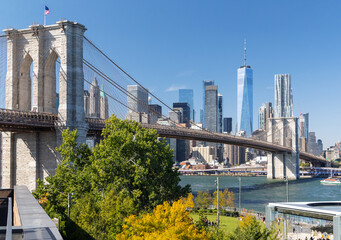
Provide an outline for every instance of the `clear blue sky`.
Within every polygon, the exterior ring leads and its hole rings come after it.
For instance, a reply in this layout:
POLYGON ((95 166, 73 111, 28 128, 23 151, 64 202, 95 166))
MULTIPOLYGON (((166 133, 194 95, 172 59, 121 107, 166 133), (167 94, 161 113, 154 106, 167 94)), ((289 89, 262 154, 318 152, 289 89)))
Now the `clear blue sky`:
POLYGON ((275 73, 290 73, 292 77, 292 84, 294 99, 294 112, 297 117, 301 112, 310 114, 310 131, 315 131, 318 138, 322 138, 325 148, 341 139, 340 119, 341 85, 340 67, 341 63, 340 47, 341 39, 341 2, 336 0, 323 1, 319 0, 293 0, 279 1, 267 0, 231 1, 177 0, 167 1, 153 0, 106 1, 70 0, 49 1, 45 0, 1 0, 0 15, 0 28, 4 29, 10 26, 18 29, 27 27, 33 23, 43 23, 43 9, 45 4, 51 9, 47 19, 47 25, 62 19, 72 20, 84 24, 87 28, 86 36, 112 56, 123 68, 170 105, 179 98, 177 88, 194 88, 195 108, 198 113, 202 103, 202 80, 214 80, 224 98, 224 117, 233 117, 233 124, 236 124, 236 106, 237 68, 243 64, 243 39, 247 38, 247 63, 254 69, 254 129, 258 128, 258 108, 266 101, 274 101, 273 85, 275 73))

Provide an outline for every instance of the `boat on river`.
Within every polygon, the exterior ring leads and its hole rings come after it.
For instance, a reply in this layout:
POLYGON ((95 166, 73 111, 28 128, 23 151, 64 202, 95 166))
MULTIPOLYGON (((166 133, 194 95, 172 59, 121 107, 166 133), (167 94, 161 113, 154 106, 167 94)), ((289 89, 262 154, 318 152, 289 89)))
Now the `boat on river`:
POLYGON ((341 185, 341 183, 340 179, 336 178, 330 178, 332 177, 325 179, 324 179, 320 181, 321 184, 326 185, 341 185))

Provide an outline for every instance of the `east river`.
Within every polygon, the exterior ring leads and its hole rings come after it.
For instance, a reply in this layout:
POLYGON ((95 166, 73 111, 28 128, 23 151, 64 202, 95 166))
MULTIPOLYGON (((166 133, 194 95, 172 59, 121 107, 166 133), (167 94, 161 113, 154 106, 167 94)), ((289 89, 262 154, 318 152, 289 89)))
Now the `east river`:
MULTIPOLYGON (((265 210, 265 206, 270 202, 286 202, 286 185, 284 181, 278 180, 269 180, 265 177, 241 177, 242 188, 241 195, 241 207, 244 208, 264 212, 265 210)), ((341 200, 341 186, 328 186, 320 184, 321 178, 313 178, 311 179, 302 179, 293 181, 289 181, 289 201, 330 201, 341 200)), ((181 176, 181 180, 180 184, 183 186, 187 184, 191 184, 191 189, 194 195, 199 191, 206 191, 207 188, 212 194, 216 189, 215 181, 218 177, 214 176, 181 176)), ((220 190, 222 191, 227 187, 235 193, 235 204, 237 208, 239 203, 239 198, 238 194, 239 190, 239 184, 238 177, 226 176, 219 176, 220 190)))

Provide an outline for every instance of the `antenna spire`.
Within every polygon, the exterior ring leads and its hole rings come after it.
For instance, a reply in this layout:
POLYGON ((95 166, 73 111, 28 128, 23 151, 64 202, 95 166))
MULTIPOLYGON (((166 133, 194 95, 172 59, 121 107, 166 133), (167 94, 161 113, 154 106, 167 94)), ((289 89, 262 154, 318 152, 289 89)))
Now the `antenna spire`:
POLYGON ((244 65, 246 68, 246 39, 244 39, 244 65))

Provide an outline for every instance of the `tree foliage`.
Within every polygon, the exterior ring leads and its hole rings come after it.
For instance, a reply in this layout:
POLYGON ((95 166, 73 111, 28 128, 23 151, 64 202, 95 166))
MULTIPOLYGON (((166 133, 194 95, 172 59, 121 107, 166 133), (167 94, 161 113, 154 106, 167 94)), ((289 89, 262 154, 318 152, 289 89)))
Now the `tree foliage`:
POLYGON ((273 227, 269 229, 264 226, 264 224, 257 220, 254 216, 250 215, 247 215, 239 224, 238 228, 232 233, 227 236, 227 240, 280 240, 279 235, 277 230, 273 227))
POLYGON ((189 217, 189 213, 185 211, 186 208, 181 199, 172 204, 165 202, 161 205, 159 205, 150 213, 143 214, 139 216, 132 215, 126 218, 122 233, 118 234, 116 238, 117 240, 136 239, 154 240, 155 239, 194 239, 192 240, 208 239, 207 233, 203 230, 199 231, 191 221, 189 217))
MULTIPOLYGON (((222 192, 223 191, 219 191, 219 208, 229 207, 232 208, 235 206, 234 202, 235 198, 234 194, 232 191, 228 191, 228 188, 227 188, 222 192)), ((217 207, 217 192, 216 190, 213 194, 213 204, 216 209, 217 207)))
POLYGON ((212 196, 208 190, 204 191, 206 192, 200 191, 198 191, 197 196, 195 200, 196 205, 200 208, 205 209, 203 208, 208 208, 212 203, 212 196))
POLYGON ((191 209, 195 207, 194 198, 193 194, 191 193, 189 193, 185 199, 184 197, 182 198, 181 199, 183 203, 186 208, 191 209))
POLYGON ((67 205, 68 193, 74 193, 74 204, 71 210, 71 221, 85 231, 83 235, 73 229, 73 237, 69 234, 67 239, 82 239, 79 235, 86 239, 86 233, 96 239, 111 239, 121 230, 124 218, 131 214, 136 214, 142 211, 148 211, 165 201, 171 201, 176 200, 190 192, 189 186, 183 187, 179 186, 180 179, 177 171, 173 169, 173 152, 164 141, 158 141, 158 136, 155 130, 145 129, 138 123, 127 121, 123 121, 113 116, 107 122, 106 127, 102 133, 103 140, 91 150, 85 144, 77 145, 77 132, 68 130, 63 131, 63 143, 57 150, 61 153, 62 161, 57 167, 55 175, 38 182, 38 187, 34 194, 37 199, 41 199, 45 209, 51 217, 60 216, 65 220, 67 219, 67 205))

